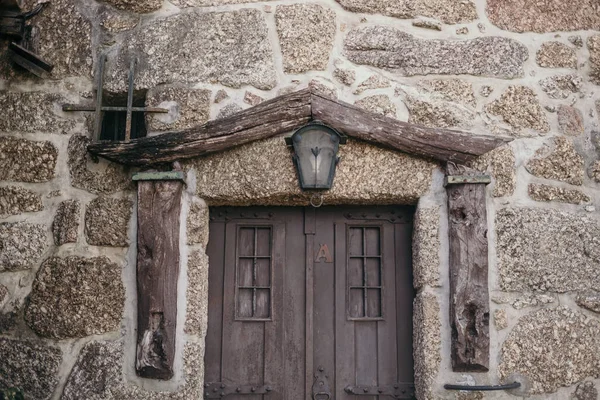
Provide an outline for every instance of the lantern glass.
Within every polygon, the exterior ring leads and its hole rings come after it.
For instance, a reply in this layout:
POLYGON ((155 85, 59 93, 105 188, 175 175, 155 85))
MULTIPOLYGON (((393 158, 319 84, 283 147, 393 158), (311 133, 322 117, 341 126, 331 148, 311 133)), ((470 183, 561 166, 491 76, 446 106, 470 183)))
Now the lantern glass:
POLYGON ((295 153, 294 159, 298 170, 300 184, 302 189, 330 189, 332 185, 334 175, 337 162, 337 154, 340 142, 340 135, 332 129, 326 126, 312 123, 300 129, 292 136, 291 140, 295 153))

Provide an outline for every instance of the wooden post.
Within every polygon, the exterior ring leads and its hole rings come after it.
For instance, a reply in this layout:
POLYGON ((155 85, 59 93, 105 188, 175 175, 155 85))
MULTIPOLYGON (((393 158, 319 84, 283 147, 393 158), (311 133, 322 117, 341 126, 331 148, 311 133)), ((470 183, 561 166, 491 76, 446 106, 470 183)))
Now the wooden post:
MULTIPOLYGON (((161 173, 142 173, 133 178, 138 181, 138 211, 137 278, 138 318, 136 372, 141 377, 166 380, 172 378, 175 349, 177 309, 177 286, 179 271, 179 241, 181 201, 183 182, 179 180, 161 180, 161 173)), ((164 179, 173 179, 173 171, 164 175, 164 179)))
POLYGON ((450 265, 450 320, 452 333, 451 354, 453 372, 484 372, 489 370, 489 312, 488 271, 488 246, 485 185, 490 182, 490 177, 464 167, 448 163, 446 185, 448 197, 450 265))

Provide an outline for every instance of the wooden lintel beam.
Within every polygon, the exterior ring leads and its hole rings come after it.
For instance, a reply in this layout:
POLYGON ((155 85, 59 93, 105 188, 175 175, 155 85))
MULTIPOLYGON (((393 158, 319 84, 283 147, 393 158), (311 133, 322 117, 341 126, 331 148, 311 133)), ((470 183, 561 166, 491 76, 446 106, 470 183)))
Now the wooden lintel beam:
POLYGON ((449 163, 447 167, 448 176, 474 177, 469 183, 454 183, 446 186, 448 200, 450 292, 451 356, 453 372, 484 372, 489 370, 490 345, 489 330, 490 309, 489 304, 488 273, 488 232, 485 190, 488 182, 476 171, 449 163))
POLYGON ((422 157, 447 162, 466 163, 513 139, 494 136, 485 136, 447 129, 418 126, 375 114, 342 102, 325 98, 307 89, 278 97, 224 119, 211 121, 201 126, 177 132, 170 132, 151 137, 135 139, 130 142, 97 142, 87 146, 90 153, 125 165, 144 166, 193 158, 224 150, 253 141, 293 131, 313 119, 317 119, 351 137, 422 157))
POLYGON ((323 122, 348 136, 411 154, 444 162, 454 162, 464 164, 512 140, 508 138, 478 135, 461 131, 438 128, 431 128, 404 122, 395 119, 372 113, 352 105, 322 97, 317 94, 312 94, 311 102, 313 118, 323 122))
POLYGON ((165 133, 157 136, 135 139, 129 142, 97 142, 88 146, 88 152, 125 165, 143 166, 161 163, 167 163, 201 156, 294 130, 310 121, 310 91, 306 89, 270 100, 226 118, 211 121, 199 127, 192 128, 182 131, 165 133))

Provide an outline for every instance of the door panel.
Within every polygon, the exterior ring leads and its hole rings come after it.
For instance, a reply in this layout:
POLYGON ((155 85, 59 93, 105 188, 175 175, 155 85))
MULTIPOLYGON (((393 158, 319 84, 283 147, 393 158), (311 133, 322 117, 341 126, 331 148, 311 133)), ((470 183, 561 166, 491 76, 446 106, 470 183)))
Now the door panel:
POLYGON ((413 208, 406 207, 353 208, 349 207, 297 208, 217 208, 211 209, 210 242, 207 250, 210 258, 209 279, 209 326, 207 340, 205 381, 210 384, 206 392, 210 398, 220 398, 221 392, 229 399, 313 399, 314 392, 321 392, 317 399, 385 399, 390 394, 401 394, 393 385, 413 382, 412 341, 412 317, 411 228, 413 208))

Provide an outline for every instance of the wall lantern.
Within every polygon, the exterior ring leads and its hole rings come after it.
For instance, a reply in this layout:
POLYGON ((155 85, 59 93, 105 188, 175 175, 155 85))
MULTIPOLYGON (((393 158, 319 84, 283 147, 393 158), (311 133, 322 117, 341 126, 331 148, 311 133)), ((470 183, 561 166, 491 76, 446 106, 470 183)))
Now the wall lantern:
POLYGON ((336 167, 339 160, 337 155, 340 144, 346 144, 346 137, 330 127, 318 121, 313 121, 299 129, 290 137, 285 138, 287 145, 293 147, 294 152, 293 159, 297 169, 301 190, 321 189, 330 189, 332 185, 336 167))

